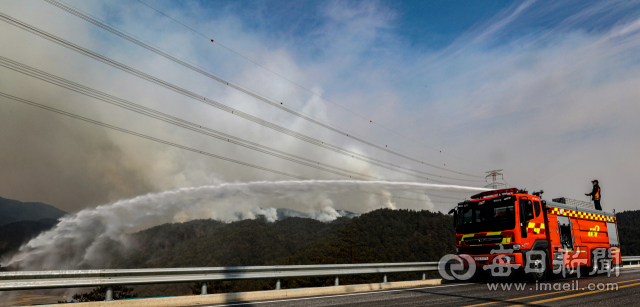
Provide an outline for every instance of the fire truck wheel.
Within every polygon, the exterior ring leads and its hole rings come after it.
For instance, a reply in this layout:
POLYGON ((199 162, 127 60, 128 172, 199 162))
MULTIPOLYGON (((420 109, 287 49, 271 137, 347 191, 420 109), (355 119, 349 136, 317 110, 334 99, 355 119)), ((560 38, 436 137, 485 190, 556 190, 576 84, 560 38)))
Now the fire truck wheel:
MULTIPOLYGON (((534 263, 544 261, 544 265, 545 269, 543 272, 539 272, 539 273, 535 272, 529 273, 528 276, 532 281, 539 282, 543 281, 546 279, 547 273, 549 270, 549 263, 548 258, 546 252, 544 252, 544 254, 541 259, 533 259, 534 263)), ((540 264, 537 265, 540 266, 540 264)))
POLYGON ((585 265, 579 267, 580 271, 580 276, 581 278, 585 278, 590 276, 590 272, 592 272, 595 265, 595 269, 597 272, 598 268, 598 264, 597 263, 593 263, 593 266, 589 266, 585 265))
MULTIPOLYGON (((591 276, 595 276, 603 273, 603 268, 606 273, 606 269, 612 262, 611 258, 607 257, 604 259, 599 259, 596 261, 592 261, 592 266, 588 267, 588 271, 585 276, 589 276, 590 271, 595 273, 591 276)), ((596 258, 595 254, 595 250, 591 255, 591 259, 595 259, 596 258)))
POLYGON ((595 250, 591 252, 592 266, 586 267, 585 270, 586 271, 583 276, 583 272, 581 270, 581 276, 587 277, 590 276, 597 276, 597 275, 602 273, 601 269, 606 267, 606 262, 611 263, 611 258, 599 259, 597 261, 593 261, 593 259, 597 259, 595 250), (588 275, 592 272, 594 272, 593 275, 588 275))

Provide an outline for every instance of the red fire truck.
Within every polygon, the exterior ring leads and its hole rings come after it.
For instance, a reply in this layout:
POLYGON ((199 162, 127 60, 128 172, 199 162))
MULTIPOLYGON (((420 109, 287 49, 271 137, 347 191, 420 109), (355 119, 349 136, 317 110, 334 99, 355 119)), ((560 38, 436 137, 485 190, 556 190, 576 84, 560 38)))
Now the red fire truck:
POLYGON ((525 265, 541 267, 540 262, 544 261, 545 270, 529 273, 529 277, 535 280, 544 280, 554 269, 558 270, 561 265, 563 270, 580 270, 581 276, 605 267, 609 269, 613 266, 620 265, 620 249, 615 214, 559 203, 564 199, 555 199, 551 203, 540 199, 542 191, 530 194, 526 191, 513 188, 482 192, 461 203, 453 210, 456 233, 456 255, 464 255, 476 264, 476 277, 486 273, 482 266, 495 264, 494 257, 501 255, 500 259, 508 259, 508 263, 519 265, 521 273, 525 265), (535 251, 539 258, 530 257, 531 261, 526 258, 527 251, 535 251), (502 253, 491 252, 499 246, 508 252, 502 253))

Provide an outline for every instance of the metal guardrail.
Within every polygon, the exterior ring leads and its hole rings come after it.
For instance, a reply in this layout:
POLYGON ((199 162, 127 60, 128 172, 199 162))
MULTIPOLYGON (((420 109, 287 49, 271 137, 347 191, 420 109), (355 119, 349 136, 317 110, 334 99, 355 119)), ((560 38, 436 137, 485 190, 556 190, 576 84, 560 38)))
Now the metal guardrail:
MULTIPOLYGON (((414 262, 412 263, 339 264, 319 265, 256 266, 233 267, 189 268, 143 269, 74 270, 46 271, 18 271, 0 272, 0 291, 88 287, 107 286, 106 296, 107 300, 112 300, 113 296, 112 287, 116 285, 130 285, 172 283, 201 282, 201 294, 207 294, 207 281, 247 280, 254 279, 276 279, 276 290, 280 290, 280 280, 286 278, 295 278, 329 276, 334 276, 334 286, 339 286, 339 276, 351 275, 378 274, 383 275, 382 281, 387 283, 387 273, 423 272, 422 279, 426 279, 426 272, 438 270, 438 262, 414 262)), ((621 260, 623 264, 640 264, 640 256, 622 256, 621 260)))
POLYGON ((438 270, 438 262, 419 262, 415 263, 390 263, 356 264, 304 265, 228 267, 196 268, 142 269, 130 269, 47 271, 18 271, 0 272, 0 291, 64 288, 107 286, 106 300, 112 299, 113 293, 112 287, 116 285, 132 285, 170 283, 201 282, 202 287, 201 294, 207 294, 206 282, 213 281, 245 280, 252 279, 276 279, 276 290, 280 290, 280 280, 284 278, 294 278, 328 276, 334 276, 334 286, 339 286, 339 276, 349 275, 378 274, 383 274, 383 282, 387 282, 387 273, 423 272, 422 279, 426 278, 426 272, 438 270))
POLYGON ((636 264, 640 265, 640 256, 622 256, 621 259, 621 261, 623 265, 627 263, 630 265, 635 264, 636 264))

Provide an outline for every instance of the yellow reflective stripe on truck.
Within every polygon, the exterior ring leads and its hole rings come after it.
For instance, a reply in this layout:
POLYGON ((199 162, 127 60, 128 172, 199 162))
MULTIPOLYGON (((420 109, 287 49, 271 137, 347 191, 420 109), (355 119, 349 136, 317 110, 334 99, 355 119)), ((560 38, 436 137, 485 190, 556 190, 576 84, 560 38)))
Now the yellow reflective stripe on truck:
POLYGON ((548 212, 549 214, 565 216, 578 218, 599 221, 611 222, 615 223, 617 218, 604 215, 597 214, 578 211, 565 209, 564 208, 548 207, 548 212))

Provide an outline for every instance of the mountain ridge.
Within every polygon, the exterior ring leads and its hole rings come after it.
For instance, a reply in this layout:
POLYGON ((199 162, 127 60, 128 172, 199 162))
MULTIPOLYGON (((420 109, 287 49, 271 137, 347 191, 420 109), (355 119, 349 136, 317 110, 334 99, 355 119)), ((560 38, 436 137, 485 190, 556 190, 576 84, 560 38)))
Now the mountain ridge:
POLYGON ((23 202, 16 200, 4 198, 0 197, 0 226, 16 222, 25 221, 39 221, 43 219, 52 219, 57 220, 68 213, 50 205, 38 202, 23 202))

